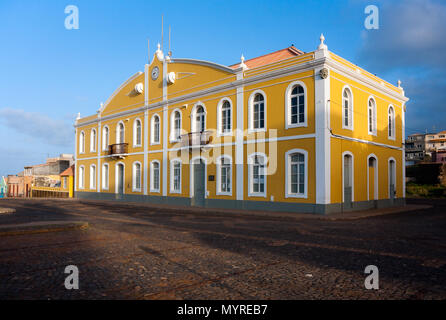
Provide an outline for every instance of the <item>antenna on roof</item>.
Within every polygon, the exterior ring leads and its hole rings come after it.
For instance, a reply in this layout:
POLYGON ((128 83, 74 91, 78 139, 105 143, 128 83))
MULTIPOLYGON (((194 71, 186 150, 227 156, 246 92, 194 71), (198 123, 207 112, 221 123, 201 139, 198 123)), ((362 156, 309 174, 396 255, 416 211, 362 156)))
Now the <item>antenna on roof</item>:
POLYGON ((161 28, 162 26, 161 31, 161 50, 163 50, 163 14, 162 16, 162 24, 161 28))
POLYGON ((169 45, 168 56, 170 57, 172 56, 171 45, 171 27, 169 24, 169 45))

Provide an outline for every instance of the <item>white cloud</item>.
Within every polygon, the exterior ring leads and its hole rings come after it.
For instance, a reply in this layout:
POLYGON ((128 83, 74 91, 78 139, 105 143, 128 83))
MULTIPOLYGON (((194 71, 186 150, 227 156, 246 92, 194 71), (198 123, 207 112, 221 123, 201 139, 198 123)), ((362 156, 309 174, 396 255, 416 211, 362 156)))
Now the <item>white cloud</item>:
POLYGON ((0 109, 0 123, 5 126, 15 131, 20 134, 26 135, 42 143, 57 146, 72 146, 74 139, 74 129, 71 124, 68 124, 64 121, 51 118, 46 115, 35 112, 30 112, 9 108, 0 109))

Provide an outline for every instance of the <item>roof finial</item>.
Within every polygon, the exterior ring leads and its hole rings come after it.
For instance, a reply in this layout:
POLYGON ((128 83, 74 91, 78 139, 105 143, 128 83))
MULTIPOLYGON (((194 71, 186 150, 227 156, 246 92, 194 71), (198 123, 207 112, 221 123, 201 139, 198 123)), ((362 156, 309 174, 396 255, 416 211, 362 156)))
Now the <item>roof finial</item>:
POLYGON ((323 50, 327 49, 327 45, 324 43, 325 39, 324 35, 321 33, 320 39, 320 43, 318 47, 319 50, 323 50))
POLYGON ((157 47, 157 51, 161 51, 160 48, 161 46, 159 42, 158 41, 157 47))
POLYGON ((77 115, 76 120, 79 120, 81 117, 80 111, 77 115))
POLYGON ((398 88, 402 88, 401 85, 402 84, 401 80, 398 80, 397 83, 398 84, 398 88))
POLYGON ((244 55, 242 53, 240 60, 241 60, 240 67, 243 67, 241 68, 246 69, 247 67, 248 66, 244 63, 245 59, 244 55))

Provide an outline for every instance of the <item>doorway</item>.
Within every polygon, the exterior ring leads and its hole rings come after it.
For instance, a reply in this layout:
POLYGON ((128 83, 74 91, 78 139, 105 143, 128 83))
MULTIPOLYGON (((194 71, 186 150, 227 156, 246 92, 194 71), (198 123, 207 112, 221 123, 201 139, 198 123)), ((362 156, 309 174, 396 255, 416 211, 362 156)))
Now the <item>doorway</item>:
POLYGON ((193 166, 192 185, 193 194, 191 200, 191 205, 194 206, 203 207, 205 204, 205 187, 206 183, 205 178, 205 164, 201 158, 195 162, 191 165, 193 166))
POLYGON ((378 175, 377 160, 374 156, 370 156, 368 159, 368 200, 377 200, 378 196, 378 175))
POLYGON ((349 154, 345 154, 343 158, 343 211, 346 210, 352 210, 353 206, 353 159, 352 155, 349 154))
POLYGON ((389 161, 389 198, 392 205, 394 204, 394 202, 396 194, 396 164, 395 160, 391 159, 389 161))
POLYGON ((124 176, 124 164, 120 163, 118 163, 116 167, 116 189, 117 199, 122 199, 124 192, 124 181, 125 183, 124 176))

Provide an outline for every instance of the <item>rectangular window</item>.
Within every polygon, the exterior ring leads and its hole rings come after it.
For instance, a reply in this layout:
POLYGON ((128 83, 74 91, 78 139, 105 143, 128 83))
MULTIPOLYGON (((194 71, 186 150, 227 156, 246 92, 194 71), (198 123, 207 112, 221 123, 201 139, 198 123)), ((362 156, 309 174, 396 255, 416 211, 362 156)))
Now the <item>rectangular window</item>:
POLYGON ((160 166, 158 162, 153 162, 152 165, 152 181, 151 179, 152 185, 152 191, 159 191, 160 187, 160 166))
POLYGON ((175 191, 180 191, 181 185, 181 163, 179 162, 175 162, 173 166, 173 186, 172 190, 175 191))
POLYGON ((253 193, 264 193, 265 191, 265 167, 262 160, 263 160, 256 156, 254 162, 252 169, 252 189, 253 193))
POLYGON ((91 166, 90 169, 90 189, 95 189, 96 187, 96 168, 95 166, 91 166))
POLYGON ((222 131, 223 133, 228 132, 230 132, 231 128, 230 120, 231 118, 230 109, 224 109, 222 113, 222 131))
POLYGON ((255 103, 254 106, 254 110, 253 125, 254 129, 257 129, 264 128, 264 104, 263 102, 261 103, 255 103))
POLYGON ((104 189, 108 189, 109 187, 109 169, 108 165, 103 165, 102 172, 102 188, 104 189))
POLYGON ((221 167, 221 177, 220 181, 221 185, 221 192, 231 192, 231 168, 230 164, 222 164, 221 167))

